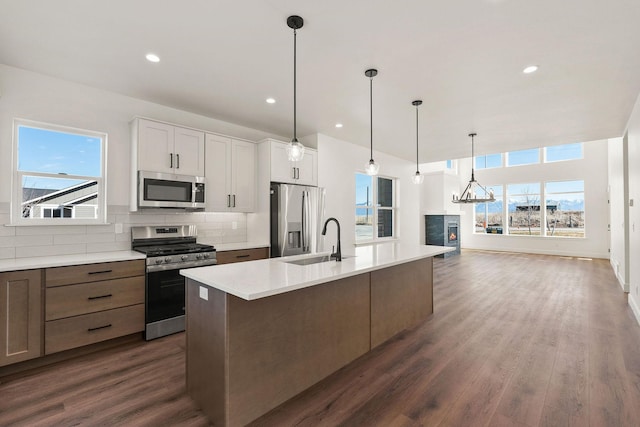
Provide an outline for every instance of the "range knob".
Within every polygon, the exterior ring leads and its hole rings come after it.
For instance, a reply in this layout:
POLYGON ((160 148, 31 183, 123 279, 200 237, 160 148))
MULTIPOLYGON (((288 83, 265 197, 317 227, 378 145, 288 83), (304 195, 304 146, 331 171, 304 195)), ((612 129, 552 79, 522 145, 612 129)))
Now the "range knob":
POLYGON ((160 258, 156 258, 158 259, 155 259, 155 264, 160 264, 164 261, 160 258))
POLYGON ((188 260, 188 255, 182 255, 181 258, 182 261, 184 261, 188 260))
POLYGON ((203 259, 203 255, 201 254, 196 254, 196 259, 199 260, 203 259))
POLYGON ((210 256, 210 254, 208 253, 204 253, 203 256, 205 259, 209 258, 210 256))
POLYGON ((172 259, 171 257, 165 257, 164 260, 165 263, 171 263, 172 259))

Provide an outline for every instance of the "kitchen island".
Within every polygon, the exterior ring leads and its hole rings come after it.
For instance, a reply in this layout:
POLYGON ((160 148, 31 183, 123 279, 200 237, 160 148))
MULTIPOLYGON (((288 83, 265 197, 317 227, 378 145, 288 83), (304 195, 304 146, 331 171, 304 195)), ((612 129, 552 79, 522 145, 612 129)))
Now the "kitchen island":
POLYGON ((433 256, 447 252, 452 248, 386 243, 355 248, 355 256, 344 256, 342 262, 331 261, 299 265, 309 261, 309 256, 267 259, 243 263, 189 269, 181 272, 186 277, 187 319, 187 392, 216 426, 240 426, 249 423, 387 340, 402 330, 416 325, 433 313, 433 256))

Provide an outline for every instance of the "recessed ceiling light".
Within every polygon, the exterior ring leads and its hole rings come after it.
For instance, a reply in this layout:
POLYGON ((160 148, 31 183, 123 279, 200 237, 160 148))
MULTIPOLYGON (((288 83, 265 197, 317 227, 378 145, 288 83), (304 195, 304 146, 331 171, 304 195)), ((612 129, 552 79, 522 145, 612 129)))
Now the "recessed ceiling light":
POLYGON ((156 63, 160 61, 160 59, 157 55, 152 53, 148 53, 146 56, 146 58, 148 61, 156 63))
POLYGON ((267 98, 266 101, 267 103, 272 104, 276 103, 276 100, 273 98, 267 98))
POLYGON ((336 123, 335 126, 337 128, 342 128, 343 126, 343 124, 341 123, 336 123))
POLYGON ((524 68, 523 73, 528 74, 532 73, 538 70, 538 66, 534 65, 530 65, 532 66, 526 66, 528 67, 524 68))

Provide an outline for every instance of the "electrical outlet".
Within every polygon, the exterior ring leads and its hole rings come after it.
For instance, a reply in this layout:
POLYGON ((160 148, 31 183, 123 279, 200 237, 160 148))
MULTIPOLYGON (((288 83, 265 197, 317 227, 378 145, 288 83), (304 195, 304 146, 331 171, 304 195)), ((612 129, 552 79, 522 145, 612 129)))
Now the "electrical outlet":
POLYGON ((199 297, 204 300, 208 300, 208 288, 204 287, 205 286, 200 286, 199 289, 199 297))
POLYGON ((115 226, 115 233, 118 234, 122 234, 123 232, 123 224, 121 223, 116 223, 115 226))
POLYGON ((238 228, 237 223, 237 221, 232 221, 232 227, 230 227, 234 230, 238 228))

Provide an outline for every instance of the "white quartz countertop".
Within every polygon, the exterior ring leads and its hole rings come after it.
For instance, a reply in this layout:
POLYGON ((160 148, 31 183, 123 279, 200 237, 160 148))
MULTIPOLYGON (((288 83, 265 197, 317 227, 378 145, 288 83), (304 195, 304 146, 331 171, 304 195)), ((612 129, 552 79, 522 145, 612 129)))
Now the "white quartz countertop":
POLYGON ((298 265, 285 262, 321 255, 317 254, 279 258, 275 258, 230 264, 185 269, 179 272, 184 276, 206 285, 246 300, 253 300, 304 288, 404 263, 445 253, 455 249, 441 246, 411 245, 396 243, 386 243, 356 247, 355 253, 343 255, 342 262, 331 261, 307 265, 298 265))
POLYGON ((0 260, 0 272, 34 269, 74 265, 133 260, 146 258, 144 254, 133 251, 114 251, 110 252, 101 252, 80 254, 21 258, 0 260))

